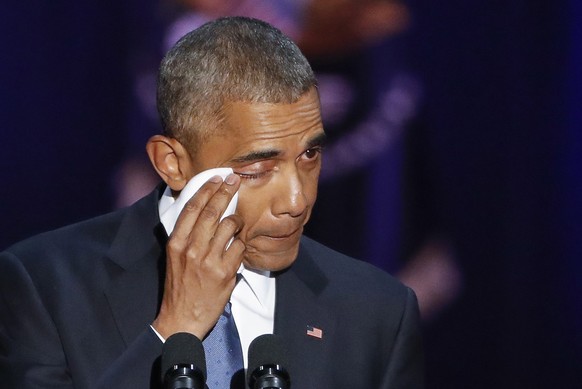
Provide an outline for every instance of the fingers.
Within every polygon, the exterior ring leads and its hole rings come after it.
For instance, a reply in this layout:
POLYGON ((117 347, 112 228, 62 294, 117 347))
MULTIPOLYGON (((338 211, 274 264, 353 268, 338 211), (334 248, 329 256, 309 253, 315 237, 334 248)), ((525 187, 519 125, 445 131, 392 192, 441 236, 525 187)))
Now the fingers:
POLYGON ((223 262, 232 269, 232 271, 236 272, 240 266, 245 248, 246 248, 243 242, 239 239, 235 238, 232 242, 223 256, 223 262))
POLYGON ((238 239, 233 238, 240 230, 243 224, 241 216, 235 215, 231 215, 220 222, 220 223, 213 238, 214 244, 210 247, 209 257, 222 257, 224 266, 235 272, 240 265, 243 252, 245 248, 244 244, 238 239), (226 241, 226 245, 222 243, 226 241))

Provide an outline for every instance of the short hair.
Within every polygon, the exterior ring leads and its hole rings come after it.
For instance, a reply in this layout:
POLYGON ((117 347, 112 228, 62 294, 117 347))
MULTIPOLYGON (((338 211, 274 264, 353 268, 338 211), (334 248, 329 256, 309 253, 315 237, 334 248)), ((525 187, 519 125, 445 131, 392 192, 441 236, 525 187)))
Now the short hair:
POLYGON ((207 23, 185 35, 171 48, 162 61, 158 78, 157 105, 164 135, 175 138, 195 153, 201 141, 215 129, 220 127, 222 107, 230 102, 267 103, 293 103, 317 84, 313 70, 295 43, 276 28, 260 20, 244 17, 225 17, 207 23))

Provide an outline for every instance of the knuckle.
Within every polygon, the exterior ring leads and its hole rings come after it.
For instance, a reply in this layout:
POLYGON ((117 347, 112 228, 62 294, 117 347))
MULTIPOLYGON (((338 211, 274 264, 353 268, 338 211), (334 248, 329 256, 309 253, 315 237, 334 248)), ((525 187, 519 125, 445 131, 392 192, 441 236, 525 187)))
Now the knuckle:
POLYGON ((217 208, 213 206, 208 205, 202 209, 199 216, 200 218, 212 220, 210 219, 217 219, 220 217, 220 213, 217 208))
POLYGON ((176 239, 171 237, 168 241, 167 244, 167 250, 172 253, 176 253, 182 250, 182 244, 176 239))
POLYGON ((230 186, 222 185, 217 192, 218 195, 226 197, 230 197, 232 195, 230 186))
POLYGON ((235 218, 227 217, 221 221, 221 225, 225 226, 222 228, 225 228, 231 231, 235 231, 239 228, 240 224, 235 218))
POLYGON ((196 196, 192 198, 185 204, 184 208, 187 212, 191 212, 195 213, 200 212, 203 208, 204 204, 201 200, 201 199, 196 196))
POLYGON ((224 269, 220 267, 216 267, 215 269, 215 273, 218 279, 223 280, 228 279, 230 274, 224 269))
POLYGON ((190 244, 186 249, 184 253, 185 257, 189 259, 189 260, 193 260, 197 258, 198 257, 201 250, 200 249, 200 248, 193 244, 190 244))
POLYGON ((233 250, 235 252, 242 254, 242 253, 245 249, 245 246, 241 239, 234 239, 231 244, 229 250, 233 250))
POLYGON ((207 261, 203 261, 201 265, 202 269, 203 269, 204 273, 212 279, 217 279, 219 280, 225 278, 227 275, 226 271, 220 266, 215 265, 217 264, 210 263, 207 261))

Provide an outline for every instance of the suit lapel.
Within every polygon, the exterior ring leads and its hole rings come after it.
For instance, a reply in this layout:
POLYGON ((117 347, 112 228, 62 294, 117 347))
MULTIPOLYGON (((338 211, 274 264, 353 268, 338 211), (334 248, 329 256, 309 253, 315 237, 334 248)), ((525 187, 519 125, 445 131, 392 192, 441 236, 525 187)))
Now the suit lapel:
POLYGON ((328 280, 309 253, 301 245, 299 254, 297 259, 291 268, 277 276, 277 289, 275 319, 275 333, 283 338, 287 346, 290 357, 289 370, 294 387, 330 387, 330 383, 326 381, 332 376, 329 372, 332 367, 330 359, 325 357, 331 355, 331 345, 335 330, 335 315, 321 303, 321 295, 326 287, 328 280), (308 326, 312 327, 316 334, 321 329, 321 337, 308 334, 308 326))
POLYGON ((163 289, 164 270, 165 264, 163 246, 167 238, 159 221, 157 209, 158 191, 156 191, 140 201, 129 209, 122 222, 108 255, 109 259, 116 265, 111 272, 111 280, 104 291, 108 301, 117 327, 126 345, 130 343, 155 319, 160 302, 163 289))

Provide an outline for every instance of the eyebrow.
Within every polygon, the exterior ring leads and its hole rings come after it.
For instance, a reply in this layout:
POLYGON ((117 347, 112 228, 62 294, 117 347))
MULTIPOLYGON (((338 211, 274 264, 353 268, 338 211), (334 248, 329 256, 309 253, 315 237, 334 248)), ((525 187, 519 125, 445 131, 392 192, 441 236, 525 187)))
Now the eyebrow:
POLYGON ((270 159, 278 156, 282 153, 280 150, 273 149, 269 150, 255 151, 242 156, 232 159, 231 162, 238 163, 243 163, 256 161, 270 159))
MULTIPOLYGON (((239 157, 234 158, 229 162, 236 163, 245 163, 263 160, 271 159, 281 155, 283 151, 275 149, 268 149, 264 150, 254 151, 239 157)), ((322 132, 307 141, 306 146, 307 149, 312 148, 318 146, 322 146, 327 142, 327 138, 326 133, 322 132)))
POLYGON ((328 138, 327 140, 327 135, 323 132, 321 132, 316 135, 307 142, 307 149, 319 146, 322 147, 326 145, 328 138))

